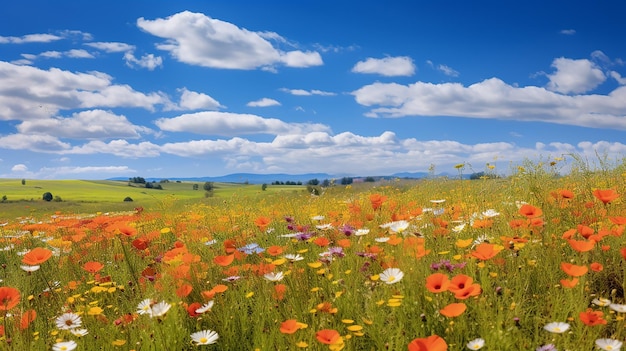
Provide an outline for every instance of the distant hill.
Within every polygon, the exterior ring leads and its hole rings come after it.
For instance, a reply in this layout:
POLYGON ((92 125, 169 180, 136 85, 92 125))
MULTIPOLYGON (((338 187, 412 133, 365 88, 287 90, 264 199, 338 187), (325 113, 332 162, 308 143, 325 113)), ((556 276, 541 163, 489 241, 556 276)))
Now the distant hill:
MULTIPOLYGON (((239 173, 235 173, 222 176, 208 177, 184 177, 162 178, 145 178, 146 181, 151 182, 153 181, 158 182, 164 179, 171 181, 196 182, 214 182, 259 184, 276 182, 277 181, 283 182, 292 181, 305 183, 313 179, 319 180, 320 182, 326 179, 341 179, 345 175, 333 175, 325 173, 289 174, 282 173, 270 174, 239 173)), ((412 179, 420 179, 429 177, 429 173, 425 172, 402 172, 392 174, 388 176, 378 176, 377 178, 391 179, 395 178, 412 179)), ((122 177, 108 178, 108 180, 126 181, 130 178, 122 177)), ((448 177, 453 178, 456 176, 446 173, 437 174, 438 177, 448 177)), ((352 178, 363 178, 368 175, 363 176, 352 176, 352 178)), ((469 175, 463 177, 468 179, 469 175)))

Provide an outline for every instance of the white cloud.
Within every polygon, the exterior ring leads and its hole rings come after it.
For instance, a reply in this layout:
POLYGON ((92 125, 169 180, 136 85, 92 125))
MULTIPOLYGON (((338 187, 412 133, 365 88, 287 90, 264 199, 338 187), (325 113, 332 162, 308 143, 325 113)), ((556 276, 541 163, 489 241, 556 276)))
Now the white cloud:
POLYGON ((145 68, 151 71, 158 67, 162 67, 162 58, 159 56, 154 56, 154 54, 148 54, 144 55, 139 59, 136 58, 132 52, 126 52, 124 56, 125 61, 127 66, 132 68, 136 65, 140 67, 145 68))
POLYGON ((15 134, 11 134, 4 136, 0 136, 0 148, 15 150, 25 150, 48 153, 49 152, 57 152, 69 149, 70 148, 70 144, 62 142, 56 137, 48 135, 37 135, 15 134))
POLYGON ((568 35, 574 35, 576 32, 576 30, 572 29, 564 29, 560 31, 561 34, 568 35))
POLYGON ((28 169, 28 167, 24 164, 15 164, 11 169, 12 172, 26 172, 28 169))
POLYGON ((453 77, 457 77, 459 76, 459 72, 448 66, 443 64, 441 64, 437 66, 437 69, 445 74, 445 75, 453 77))
POLYGON ((398 57, 386 57, 382 59, 368 58, 364 61, 360 61, 352 68, 352 72, 357 73, 379 74, 385 76, 410 76, 415 73, 416 67, 411 58, 406 56, 402 56, 398 57))
POLYGON ((92 54, 85 50, 81 49, 73 49, 68 51, 64 54, 68 57, 73 58, 95 58, 92 54))
POLYGON ((135 50, 135 46, 124 43, 118 42, 92 42, 83 44, 109 53, 126 52, 135 50))
POLYGON ((588 92, 594 89, 606 80, 606 77, 600 68, 591 61, 586 59, 580 59, 576 60, 561 57, 554 60, 552 65, 557 71, 547 76, 550 81, 547 85, 548 90, 566 94, 572 93, 576 94, 588 92))
POLYGON ((115 114, 109 111, 99 110, 88 110, 75 113, 70 118, 60 118, 62 117, 24 121, 16 127, 19 132, 23 134, 46 134, 53 135, 59 138, 90 139, 129 138, 138 138, 143 131, 149 132, 148 128, 134 125, 128 121, 126 117, 115 114))
POLYGON ((616 80, 620 85, 626 85, 626 78, 623 78, 618 72, 614 71, 610 71, 609 74, 612 78, 616 80))
POLYGON ((30 34, 19 37, 11 36, 8 37, 0 36, 0 44, 9 44, 9 43, 13 44, 36 43, 46 43, 56 41, 64 38, 59 36, 48 34, 30 34))
POLYGON ((265 107, 274 106, 278 106, 282 105, 276 100, 269 98, 263 98, 255 101, 251 101, 246 104, 246 106, 253 107, 265 107))
POLYGON ((231 113, 227 112, 207 111, 190 114, 184 114, 180 116, 172 118, 162 118, 155 121, 155 123, 162 131, 177 132, 187 132, 199 134, 230 136, 246 134, 295 134, 313 131, 330 131, 329 127, 321 124, 301 123, 287 123, 278 119, 270 118, 264 118, 256 115, 231 113))
POLYGON ((160 146, 157 145, 150 142, 141 142, 137 144, 132 144, 127 141, 128 140, 118 139, 106 143, 99 140, 89 142, 81 146, 76 146, 68 150, 64 150, 61 154, 110 154, 126 158, 155 157, 160 156, 160 146))
POLYGON ((0 61, 0 103, 1 109, 0 120, 30 120, 52 116, 62 109, 130 107, 138 107, 153 111, 156 105, 171 103, 163 93, 151 93, 145 94, 134 90, 128 85, 112 85, 112 77, 100 72, 94 72, 84 73, 67 71, 56 68, 45 70, 29 66, 22 66, 0 61))
POLYGON ((335 96, 336 94, 337 93, 323 91, 319 90, 312 90, 296 89, 292 89, 282 88, 279 90, 293 95, 300 96, 310 96, 314 95, 325 96, 335 96))
POLYGON ((458 83, 449 83, 437 84, 418 82, 409 85, 377 83, 367 85, 353 92, 357 103, 366 106, 376 106, 365 115, 372 117, 439 116, 446 116, 544 122, 598 128, 609 128, 626 130, 626 120, 623 115, 626 108, 626 87, 619 87, 607 95, 563 95, 536 86, 519 87, 511 86, 496 78, 492 78, 466 87, 458 83))
POLYGON ((181 94, 180 103, 176 109, 189 110, 195 110, 204 109, 215 110, 224 107, 216 100, 210 96, 205 94, 187 90, 186 88, 178 89, 181 94))
MULTIPOLYGON (((284 52, 276 48, 267 40, 268 32, 254 32, 227 22, 211 18, 203 14, 184 11, 165 18, 150 20, 139 18, 136 23, 139 28, 153 35, 167 39, 162 43, 157 45, 158 49, 170 52, 173 57, 184 63, 206 67, 226 69, 239 69, 248 70, 271 66, 281 63, 294 67, 305 67, 322 65, 322 60, 318 53, 295 51, 284 52)), ((273 38, 280 37, 276 34, 273 38)))
POLYGON ((136 172, 127 166, 79 166, 71 167, 67 166, 65 167, 44 167, 39 170, 38 173, 47 175, 48 178, 54 178, 59 176, 78 175, 82 175, 91 173, 96 175, 112 173, 115 174, 125 174, 133 172, 136 172))

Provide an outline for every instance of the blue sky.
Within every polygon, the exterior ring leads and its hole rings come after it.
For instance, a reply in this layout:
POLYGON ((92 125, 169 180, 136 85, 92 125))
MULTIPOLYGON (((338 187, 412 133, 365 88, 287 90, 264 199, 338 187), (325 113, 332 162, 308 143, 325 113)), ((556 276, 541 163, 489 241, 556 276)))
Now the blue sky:
POLYGON ((436 172, 454 172, 455 164, 466 163, 468 170, 481 171, 490 163, 502 174, 524 160, 547 160, 573 154, 594 162, 598 154, 619 162, 626 153, 626 22, 622 18, 626 5, 620 1, 303 1, 13 1, 3 3, 0 13, 0 178, 101 179, 112 177, 162 177, 218 176, 233 173, 300 173, 321 172, 337 175, 373 175, 425 171, 434 164, 436 172))

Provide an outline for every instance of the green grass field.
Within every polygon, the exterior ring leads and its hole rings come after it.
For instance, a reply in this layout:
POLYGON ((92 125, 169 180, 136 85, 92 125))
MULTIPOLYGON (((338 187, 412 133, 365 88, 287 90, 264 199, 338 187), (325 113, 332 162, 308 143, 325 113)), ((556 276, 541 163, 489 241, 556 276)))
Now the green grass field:
POLYGON ((174 199, 179 203, 212 202, 235 196, 256 196, 262 193, 266 195, 273 193, 287 191, 304 191, 304 186, 269 185, 263 192, 260 185, 254 185, 234 183, 214 183, 215 188, 210 197, 206 196, 202 182, 176 182, 162 183, 163 190, 148 189, 139 184, 134 184, 130 187, 128 182, 122 181, 96 180, 27 180, 23 186, 20 179, 0 179, 0 200, 5 196, 7 200, 0 202, 0 220, 28 216, 37 216, 46 215, 58 211, 80 213, 127 211, 141 206, 147 209, 159 208, 163 202, 174 199), (61 201, 45 201, 41 198, 46 191, 52 193, 55 198, 59 197, 61 201), (126 197, 132 198, 133 202, 123 202, 126 197), (199 190, 193 190, 193 184, 198 184, 199 190))

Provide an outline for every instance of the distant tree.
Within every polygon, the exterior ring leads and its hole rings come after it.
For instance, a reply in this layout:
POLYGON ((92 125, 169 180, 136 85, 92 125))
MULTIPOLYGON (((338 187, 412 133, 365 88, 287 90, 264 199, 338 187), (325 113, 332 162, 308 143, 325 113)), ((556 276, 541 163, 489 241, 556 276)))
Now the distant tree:
POLYGON ((25 185, 26 184, 26 180, 24 179, 22 179, 21 182, 22 185, 25 185))
POLYGON ((45 192, 42 197, 43 200, 48 201, 48 202, 53 200, 53 196, 52 193, 48 192, 45 192))
POLYGON ((145 182, 145 188, 151 189, 152 187, 153 189, 153 184, 151 182, 147 182, 146 184, 145 182))
POLYGON ((320 184, 318 183, 320 183, 318 179, 312 179, 307 182, 307 185, 311 185, 315 186, 320 184))
POLYGON ((57 202, 61 202, 63 201, 61 197, 57 195, 58 196, 54 196, 54 201, 57 202))
POLYGON ((349 177, 343 177, 341 180, 341 184, 344 185, 348 185, 353 183, 353 178, 349 177))
POLYGON ((199 189, 199 185, 197 184, 193 184, 193 190, 198 190, 199 189))
POLYGON ((307 185, 307 190, 309 193, 309 194, 318 196, 321 193, 320 188, 319 186, 307 185))
POLYGON ((131 177, 133 178, 129 178, 129 182, 139 184, 145 184, 146 182, 145 178, 141 177, 131 177))
POLYGON ((262 191, 266 191, 268 185, 264 183, 263 185, 262 183, 262 188, 261 186, 262 191))
POLYGON ((2 202, 6 202, 8 198, 6 197, 8 196, 4 195, 2 197, 2 202))
POLYGON ((158 182, 161 183, 168 183, 171 182, 167 179, 162 179, 158 182))
POLYGON ((203 189, 208 192, 213 190, 214 188, 214 183, 212 182, 205 182, 203 186, 203 189))
POLYGON ((325 178, 322 182, 322 187, 329 187, 331 184, 330 180, 326 179, 325 178))
POLYGON ((302 185, 302 182, 300 181, 298 181, 296 185, 302 185))
POLYGON ((163 190, 163 188, 161 184, 153 184, 153 189, 162 190, 163 190))
POLYGON ((125 197, 123 201, 126 202, 133 202, 133 199, 131 197, 127 196, 128 197, 125 197))
POLYGON ((374 182, 376 181, 374 177, 369 176, 365 178, 364 181, 365 182, 374 182))

